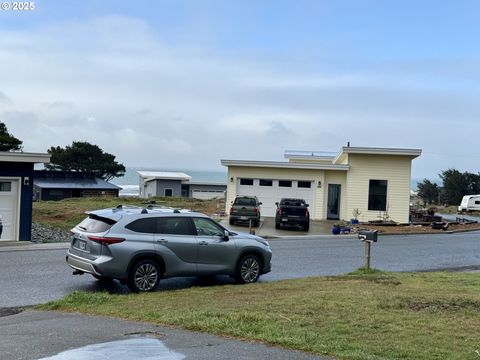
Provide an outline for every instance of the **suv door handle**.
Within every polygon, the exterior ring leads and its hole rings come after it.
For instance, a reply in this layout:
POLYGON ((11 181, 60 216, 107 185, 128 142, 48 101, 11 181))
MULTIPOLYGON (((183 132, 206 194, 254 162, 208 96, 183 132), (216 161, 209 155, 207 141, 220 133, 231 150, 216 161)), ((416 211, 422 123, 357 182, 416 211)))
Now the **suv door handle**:
POLYGON ((160 240, 155 241, 160 244, 163 244, 168 243, 168 240, 164 239, 160 239, 160 240))
POLYGON ((203 240, 204 241, 200 241, 199 244, 200 245, 208 245, 208 242, 203 240))

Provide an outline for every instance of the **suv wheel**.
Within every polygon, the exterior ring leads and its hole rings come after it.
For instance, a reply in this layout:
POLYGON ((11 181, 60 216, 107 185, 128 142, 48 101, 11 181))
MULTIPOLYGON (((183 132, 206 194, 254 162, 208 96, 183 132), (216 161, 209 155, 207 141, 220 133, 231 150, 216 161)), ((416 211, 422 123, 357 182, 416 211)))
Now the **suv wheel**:
POLYGON ((261 267, 261 263, 259 259, 256 255, 247 255, 242 257, 237 267, 236 276, 235 276, 238 283, 243 283, 241 284, 249 283, 253 283, 257 281, 260 275, 261 267))
POLYGON ((128 280, 127 285, 131 291, 136 292, 149 292, 155 290, 158 285, 160 281, 160 269, 156 262, 149 259, 138 261, 133 267, 130 272, 128 280))

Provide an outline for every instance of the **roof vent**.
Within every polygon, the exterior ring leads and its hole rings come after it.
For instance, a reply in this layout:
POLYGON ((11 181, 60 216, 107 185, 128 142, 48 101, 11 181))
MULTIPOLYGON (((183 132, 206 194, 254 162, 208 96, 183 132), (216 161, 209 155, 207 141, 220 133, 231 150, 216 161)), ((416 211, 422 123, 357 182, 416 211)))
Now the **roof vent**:
POLYGON ((172 212, 176 213, 180 213, 181 212, 177 209, 173 209, 175 210, 172 212))
POLYGON ((122 206, 124 205, 120 204, 116 206, 117 209, 121 209, 124 207, 122 206))
POLYGON ((142 209, 141 214, 147 214, 148 213, 147 209, 143 208, 145 209, 142 209))

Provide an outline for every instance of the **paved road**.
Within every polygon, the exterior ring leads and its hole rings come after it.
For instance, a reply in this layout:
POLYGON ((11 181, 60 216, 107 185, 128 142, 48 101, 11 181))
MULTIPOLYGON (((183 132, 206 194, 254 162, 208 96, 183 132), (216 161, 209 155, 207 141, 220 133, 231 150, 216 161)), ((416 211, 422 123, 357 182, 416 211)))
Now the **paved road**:
MULTIPOLYGON (((104 285, 88 275, 72 276, 71 271, 65 264, 64 259, 65 250, 38 250, 36 251, 0 252, 0 307, 21 306, 41 303, 59 298, 75 290, 85 290, 90 291, 105 290, 115 293, 125 293, 129 291, 117 282, 104 285)), ((430 235, 380 236, 379 242, 372 245, 372 266, 379 269, 397 271, 410 271, 467 267, 480 268, 480 232, 468 233, 430 235)), ((363 265, 364 244, 353 237, 331 237, 316 238, 278 239, 270 241, 274 254, 272 272, 262 277, 260 281, 269 281, 319 275, 335 275, 352 271, 363 265)), ((188 278, 162 280, 160 289, 164 290, 196 286, 223 284, 233 282, 229 277, 218 277, 214 279, 188 278)))
POLYGON ((246 342, 204 334, 158 326, 107 318, 47 312, 27 311, 18 314, 0 318, 0 359, 5 360, 26 360, 44 358, 51 360, 96 359, 111 359, 122 360, 131 359, 146 360, 155 358, 165 360, 196 359, 200 360, 237 359, 259 359, 298 360, 321 359, 313 355, 271 347, 256 343, 246 342))

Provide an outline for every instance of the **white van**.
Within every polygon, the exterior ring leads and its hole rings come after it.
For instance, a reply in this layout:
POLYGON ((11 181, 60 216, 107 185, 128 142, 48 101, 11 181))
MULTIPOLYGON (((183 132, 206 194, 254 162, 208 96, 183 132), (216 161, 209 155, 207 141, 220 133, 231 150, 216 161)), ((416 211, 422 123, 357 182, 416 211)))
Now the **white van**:
POLYGON ((459 205, 458 210, 459 212, 466 211, 480 211, 480 195, 465 195, 462 199, 460 206, 459 205))

